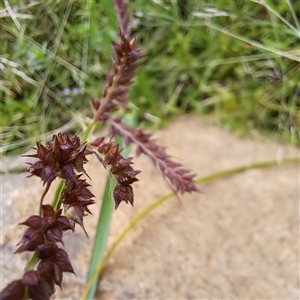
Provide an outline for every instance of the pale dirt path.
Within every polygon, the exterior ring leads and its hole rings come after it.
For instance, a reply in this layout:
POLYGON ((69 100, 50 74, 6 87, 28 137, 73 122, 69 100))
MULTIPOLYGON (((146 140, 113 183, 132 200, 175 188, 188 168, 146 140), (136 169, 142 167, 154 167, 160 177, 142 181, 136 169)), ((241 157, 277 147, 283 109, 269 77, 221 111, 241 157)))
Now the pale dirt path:
MULTIPOLYGON (((253 170, 206 184, 201 187, 203 194, 184 195, 181 205, 175 197, 154 211, 129 234, 114 253, 103 273, 99 288, 98 299, 202 299, 207 298, 230 299, 299 299, 299 165, 288 165, 269 169, 253 170)), ((299 156, 299 151, 294 148, 263 140, 240 139, 234 135, 207 124, 192 116, 186 116, 177 119, 167 128, 157 132, 155 136, 160 144, 168 146, 168 152, 201 176, 247 164, 269 160, 299 156)), ((36 211, 42 189, 38 179, 24 179, 24 174, 3 178, 2 203, 2 245, 3 265, 1 270, 3 284, 18 277, 27 255, 10 255, 25 228, 15 225, 36 211)), ((148 205, 169 190, 147 158, 142 157, 135 160, 135 168, 143 171, 139 176, 140 182, 135 185, 135 208, 123 203, 114 214, 109 240, 110 245, 130 220, 148 205)), ((55 299, 78 299, 83 287, 97 219, 99 207, 99 202, 93 209, 94 215, 86 218, 85 223, 91 239, 86 239, 79 227, 75 234, 70 233, 66 234, 64 240, 77 276, 66 274, 63 293, 58 291, 55 299)), ((88 166, 88 173, 92 176, 93 191, 97 196, 102 194, 104 183, 102 178, 105 173, 94 159, 88 166)))

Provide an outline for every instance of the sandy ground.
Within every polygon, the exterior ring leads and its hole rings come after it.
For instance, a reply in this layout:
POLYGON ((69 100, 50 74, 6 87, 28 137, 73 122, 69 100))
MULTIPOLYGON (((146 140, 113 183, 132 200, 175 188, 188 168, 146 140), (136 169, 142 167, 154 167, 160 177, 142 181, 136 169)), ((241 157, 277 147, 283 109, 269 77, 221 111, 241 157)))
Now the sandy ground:
MULTIPOLYGON (((176 198, 171 199, 155 210, 136 226, 122 242, 110 259, 102 275, 99 286, 97 299, 278 299, 299 299, 299 165, 294 164, 264 169, 256 169, 201 185, 202 194, 183 195, 181 204, 176 198)), ((196 172, 200 177, 231 168, 258 162, 299 156, 299 149, 261 139, 240 139, 233 134, 204 123, 194 116, 185 116, 174 121, 169 127, 157 132, 155 136, 160 144, 168 146, 168 153, 173 155, 180 162, 196 172)), ((20 240, 24 227, 16 225, 32 214, 36 214, 40 196, 43 190, 38 178, 25 179, 25 174, 2 177, 1 206, 1 287, 5 286, 8 282, 21 276, 28 254, 12 255, 16 243, 20 240)), ((97 204, 93 207, 93 215, 85 218, 85 225, 90 236, 89 241, 78 226, 75 234, 66 233, 64 238, 65 246, 77 275, 68 274, 64 277, 63 292, 58 289, 54 299, 78 299, 83 291, 100 203, 99 199, 97 204)), ((139 176, 140 182, 134 184, 135 196, 135 204, 134 209, 123 202, 113 216, 109 239, 110 246, 123 228, 140 212, 148 205, 169 191, 168 187, 146 157, 135 159, 135 169, 143 170, 139 176)), ((86 167, 92 178, 93 191, 100 199, 103 192, 105 172, 95 159, 86 167)), ((51 193, 47 199, 51 199, 51 193)))

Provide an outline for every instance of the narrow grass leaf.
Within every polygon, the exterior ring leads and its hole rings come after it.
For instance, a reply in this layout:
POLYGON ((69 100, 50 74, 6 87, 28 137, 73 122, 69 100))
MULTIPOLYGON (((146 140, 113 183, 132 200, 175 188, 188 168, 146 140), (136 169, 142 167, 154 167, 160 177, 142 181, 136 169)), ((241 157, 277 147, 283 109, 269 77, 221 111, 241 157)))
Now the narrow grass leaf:
MULTIPOLYGON (((94 244, 87 279, 89 282, 103 258, 106 247, 109 230, 115 203, 112 198, 112 193, 110 192, 114 189, 115 181, 109 173, 104 193, 102 200, 102 204, 100 212, 94 244)), ((99 278, 98 276, 94 281, 89 291, 85 297, 85 299, 94 299, 99 278)), ((129 125, 134 126, 136 125, 136 117, 128 115, 124 117, 123 122, 129 125)), ((123 157, 128 157, 130 151, 130 147, 126 147, 122 152, 123 157)), ((121 147, 125 147, 124 146, 122 139, 116 137, 116 141, 121 147)))

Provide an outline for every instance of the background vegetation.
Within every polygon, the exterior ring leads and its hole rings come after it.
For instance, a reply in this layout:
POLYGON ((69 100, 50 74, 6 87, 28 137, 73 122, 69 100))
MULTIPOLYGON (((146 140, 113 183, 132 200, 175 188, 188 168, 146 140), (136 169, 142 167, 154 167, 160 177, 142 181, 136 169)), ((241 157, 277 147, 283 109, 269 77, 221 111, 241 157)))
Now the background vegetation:
MULTIPOLYGON (((287 0, 253 1, 224 1, 154 0, 149 1, 130 1, 130 10, 133 22, 132 29, 145 56, 136 84, 132 87, 130 109, 137 114, 140 122, 157 126, 166 125, 170 117, 187 112, 193 112, 206 119, 241 135, 256 135, 258 131, 276 140, 299 144, 300 108, 299 38, 300 34, 300 2, 287 0)), ((101 98, 102 86, 111 62, 111 42, 117 37, 117 23, 111 1, 50 0, 46 1, 4 0, 1 4, 0 92, 1 96, 1 151, 6 154, 16 154, 30 148, 36 141, 50 137, 54 131, 79 131, 88 124, 87 116, 91 116, 90 98, 101 98)))

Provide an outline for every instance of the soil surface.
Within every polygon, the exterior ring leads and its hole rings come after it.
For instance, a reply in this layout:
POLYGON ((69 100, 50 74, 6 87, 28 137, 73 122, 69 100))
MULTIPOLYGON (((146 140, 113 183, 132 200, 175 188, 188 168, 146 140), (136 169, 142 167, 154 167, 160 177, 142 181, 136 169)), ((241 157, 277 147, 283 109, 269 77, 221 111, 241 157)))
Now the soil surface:
MULTIPOLYGON (((154 210, 129 233, 110 258, 102 274, 97 299, 289 299, 299 299, 299 165, 292 164, 253 170, 220 179, 200 186, 202 193, 184 195, 180 201, 174 197, 154 210)), ((159 144, 167 146, 168 153, 201 177, 225 170, 258 162, 273 160, 280 162, 283 158, 299 157, 299 150, 293 147, 272 142, 259 137, 255 139, 241 138, 206 123, 194 116, 183 116, 171 123, 169 127, 154 133, 159 144)), ((26 227, 16 225, 32 214, 37 214, 39 199, 44 190, 38 178, 25 179, 26 173, 16 175, 2 176, 1 207, 1 288, 12 280, 20 277, 29 254, 12 254, 26 227)), ((80 227, 76 227, 76 232, 64 234, 65 247, 77 275, 69 274, 64 275, 63 292, 58 289, 53 299, 79 299, 84 287, 100 205, 99 199, 93 208, 93 215, 85 218, 85 226, 91 238, 87 239, 80 227)), ((134 184, 135 200, 134 208, 123 203, 113 215, 108 244, 111 245, 122 231, 134 217, 150 204, 169 191, 167 186, 148 158, 142 156, 135 160, 134 168, 143 171, 138 176, 140 181, 134 184)), ((92 179, 93 193, 100 199, 104 188, 106 173, 96 159, 92 159, 86 168, 92 179)), ((2 168, 14 166, 23 163, 23 159, 4 160, 2 168)), ((45 202, 50 201, 53 188, 45 202)))

